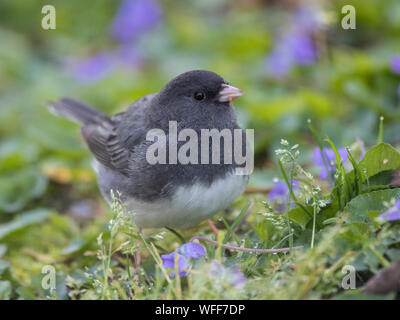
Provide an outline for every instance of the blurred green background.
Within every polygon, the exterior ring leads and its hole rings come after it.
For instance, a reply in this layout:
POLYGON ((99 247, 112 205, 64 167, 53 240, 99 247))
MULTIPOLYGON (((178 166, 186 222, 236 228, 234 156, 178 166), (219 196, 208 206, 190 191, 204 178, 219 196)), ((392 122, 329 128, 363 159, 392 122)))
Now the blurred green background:
MULTIPOLYGON (((91 3, 72 1, 51 1, 56 9, 56 30, 44 30, 41 25, 42 9, 47 1, 1 1, 0 9, 0 220, 6 220, 13 214, 30 207, 57 202, 71 193, 78 197, 97 196, 94 176, 90 167, 91 158, 79 135, 78 127, 67 120, 52 116, 45 107, 45 102, 65 96, 75 97, 109 113, 121 111, 141 96, 157 91, 175 75, 193 69, 210 69, 247 93, 235 103, 243 126, 255 129, 256 164, 258 168, 269 166, 273 152, 282 137, 299 144, 312 143, 306 121, 310 119, 323 136, 328 135, 340 148, 360 139, 368 146, 375 141, 379 115, 385 115, 385 140, 395 144, 399 138, 399 77, 390 68, 390 61, 400 50, 400 4, 397 0, 339 1, 223 1, 139 1, 125 2, 98 0, 91 3), (341 25, 341 7, 352 3, 356 9, 356 30, 342 30, 341 25), (60 189, 66 191, 61 198, 60 189)), ((254 178, 255 185, 270 182, 254 178)))
MULTIPOLYGON (((379 117, 385 116, 384 140, 396 145, 400 139, 399 87, 400 19, 400 2, 396 0, 323 1, 267 0, 230 0, 181 1, 175 0, 79 1, 1 0, 0 8, 0 242, 6 243, 18 277, 24 283, 23 264, 28 262, 26 257, 9 249, 19 250, 39 236, 48 237, 41 247, 61 247, 80 236, 79 221, 93 221, 93 215, 103 215, 105 206, 97 189, 95 176, 91 168, 91 156, 82 141, 76 124, 50 114, 45 106, 46 101, 70 95, 110 114, 123 110, 142 95, 158 91, 174 76, 191 69, 208 69, 220 74, 225 80, 245 91, 245 95, 234 102, 243 127, 255 129, 256 170, 251 181, 251 187, 269 187, 278 171, 274 163, 274 151, 282 137, 300 145, 304 151, 302 162, 311 166, 312 150, 316 145, 306 125, 309 118, 322 136, 329 136, 339 148, 360 141, 367 147, 376 142, 379 117), (44 30, 41 25, 42 7, 51 3, 56 9, 56 30, 44 30), (356 8, 356 30, 345 30, 341 27, 342 7, 349 4, 356 8), (34 230, 28 234, 21 232, 25 227, 48 217, 48 210, 66 215, 51 215, 51 227, 34 230)), ((88 234, 95 235, 99 230, 90 222, 88 234)), ((72 249, 82 249, 82 243, 78 241, 72 249)))

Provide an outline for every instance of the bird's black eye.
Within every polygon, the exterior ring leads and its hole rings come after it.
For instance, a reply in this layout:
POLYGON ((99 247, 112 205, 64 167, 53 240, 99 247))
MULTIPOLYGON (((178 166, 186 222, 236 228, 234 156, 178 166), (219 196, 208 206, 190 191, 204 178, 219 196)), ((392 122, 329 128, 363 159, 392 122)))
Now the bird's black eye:
POLYGON ((196 100, 200 100, 199 101, 204 99, 205 98, 205 94, 202 92, 196 92, 194 93, 194 97, 196 100))

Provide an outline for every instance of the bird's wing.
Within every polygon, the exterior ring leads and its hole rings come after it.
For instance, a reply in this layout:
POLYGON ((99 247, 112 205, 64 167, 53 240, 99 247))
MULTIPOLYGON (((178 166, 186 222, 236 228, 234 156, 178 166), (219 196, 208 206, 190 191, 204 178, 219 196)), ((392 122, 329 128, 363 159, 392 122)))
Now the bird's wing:
POLYGON ((91 152, 100 163, 109 168, 120 172, 128 176, 129 158, 129 151, 120 141, 117 131, 119 120, 116 116, 110 119, 107 119, 100 124, 90 124, 83 126, 81 130, 83 138, 84 138, 91 152))
POLYGON ((144 131, 144 120, 145 108, 153 95, 149 95, 138 100, 125 112, 120 113, 106 119, 100 123, 94 124, 88 124, 83 126, 81 132, 91 152, 100 163, 109 168, 117 171, 125 175, 129 176, 129 167, 131 154, 135 145, 140 142, 144 131))

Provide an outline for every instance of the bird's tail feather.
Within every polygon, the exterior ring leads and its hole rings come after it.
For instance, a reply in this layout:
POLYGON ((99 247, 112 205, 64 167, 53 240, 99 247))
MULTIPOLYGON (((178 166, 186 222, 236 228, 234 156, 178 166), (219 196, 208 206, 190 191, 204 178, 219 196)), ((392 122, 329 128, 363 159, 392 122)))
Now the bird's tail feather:
POLYGON ((49 102, 48 105, 49 108, 52 113, 63 116, 73 121, 78 122, 84 124, 98 124, 109 118, 106 114, 87 105, 83 103, 70 98, 62 98, 56 102, 49 102))

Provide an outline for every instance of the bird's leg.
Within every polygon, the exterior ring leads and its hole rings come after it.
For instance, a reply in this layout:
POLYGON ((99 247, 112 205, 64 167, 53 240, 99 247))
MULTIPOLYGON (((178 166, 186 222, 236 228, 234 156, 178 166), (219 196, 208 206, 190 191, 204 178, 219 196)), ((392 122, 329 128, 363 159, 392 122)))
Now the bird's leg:
POLYGON ((219 231, 213 222, 209 219, 207 219, 207 223, 213 232, 216 238, 217 240, 218 238, 219 231))

